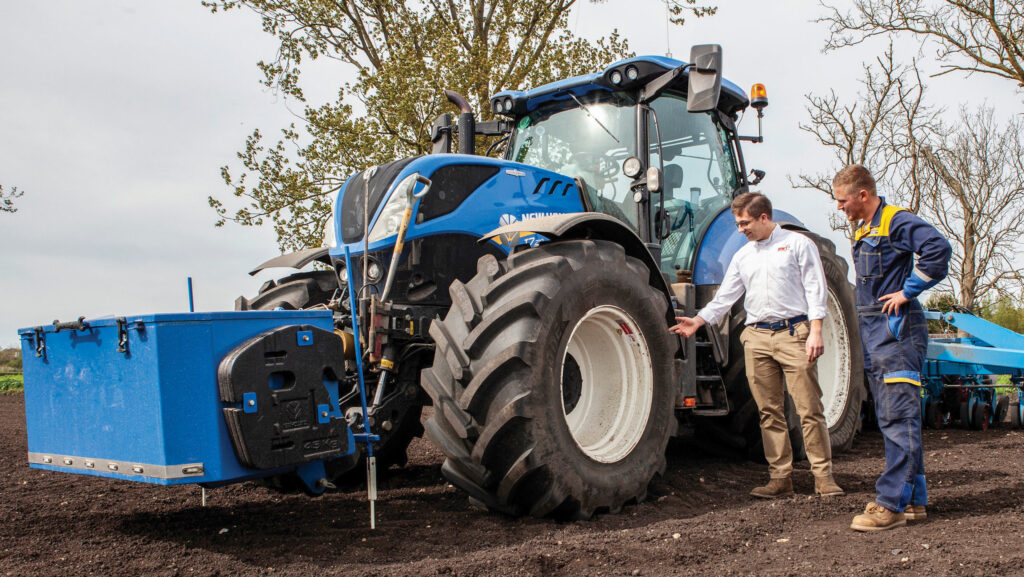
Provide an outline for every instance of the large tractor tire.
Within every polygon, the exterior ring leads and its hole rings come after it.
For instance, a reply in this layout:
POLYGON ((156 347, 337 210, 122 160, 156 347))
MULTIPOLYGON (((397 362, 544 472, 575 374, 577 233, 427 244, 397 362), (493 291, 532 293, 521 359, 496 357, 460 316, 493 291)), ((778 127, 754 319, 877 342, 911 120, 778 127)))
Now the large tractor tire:
MULTIPOLYGON (((825 419, 828 426, 833 453, 848 450, 861 426, 861 406, 867 395, 863 364, 863 358, 855 304, 854 287, 847 281, 848 265, 836 252, 834 244, 821 236, 800 230, 818 246, 828 286, 827 315, 823 324, 824 354, 818 359, 818 373, 825 419)), ((750 458, 764 458, 757 407, 751 395, 746 377, 742 343, 739 337, 744 328, 745 312, 739 302, 734 308, 730 320, 730 341, 729 364, 723 372, 731 409, 727 417, 699 419, 698 426, 703 438, 710 439, 736 449, 745 450, 750 458)), ((795 457, 804 457, 802 433, 799 420, 791 401, 787 398, 787 421, 795 457)))
POLYGON ((256 297, 251 300, 240 297, 236 302, 236 310, 273 310, 277 309, 300 310, 327 304, 338 287, 338 282, 333 270, 317 270, 306 272, 296 273, 280 279, 267 281, 260 289, 256 297))
MULTIPOLYGON (((401 467, 407 463, 407 448, 413 439, 423 435, 423 427, 420 421, 424 401, 416 382, 421 367, 430 362, 429 355, 420 354, 419 358, 410 358, 401 364, 397 384, 403 392, 397 402, 387 406, 385 412, 375 416, 373 432, 381 437, 373 446, 378 469, 383 472, 393 465, 401 467), (387 428, 380 426, 388 421, 387 428)), ((237 299, 236 308, 247 310, 299 310, 325 307, 339 287, 334 272, 328 269, 293 274, 278 280, 267 281, 253 300, 237 299)), ((352 456, 325 463, 329 480, 346 484, 364 482, 364 454, 359 449, 352 456)), ((358 389, 341 392, 340 404, 343 412, 360 405, 358 389)), ((272 478, 270 485, 283 490, 305 487, 303 483, 292 475, 287 478, 272 478)), ((368 395, 372 395, 373 381, 367 383, 368 395)))
POLYGON ((429 332, 436 342, 434 365, 423 372, 421 384, 433 400, 434 412, 426 424, 427 434, 447 455, 442 471, 452 483, 466 491, 476 504, 508 514, 584 519, 601 510, 618 511, 626 503, 644 499, 649 481, 665 467, 665 447, 674 428, 674 355, 679 343, 667 330, 670 304, 663 293, 649 285, 650 272, 641 261, 626 256, 621 246, 605 241, 576 240, 552 243, 517 253, 502 262, 489 255, 478 260, 478 273, 468 282, 451 284, 452 307, 443 321, 434 321, 429 332))

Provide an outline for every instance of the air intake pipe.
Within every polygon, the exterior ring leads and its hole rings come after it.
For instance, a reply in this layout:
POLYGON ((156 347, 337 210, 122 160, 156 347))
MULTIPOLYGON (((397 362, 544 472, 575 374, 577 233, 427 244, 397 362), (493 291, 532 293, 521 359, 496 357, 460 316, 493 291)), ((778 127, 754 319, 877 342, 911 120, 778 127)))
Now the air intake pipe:
POLYGON ((461 154, 467 154, 471 155, 475 154, 475 137, 476 127, 475 118, 467 99, 458 93, 450 90, 445 90, 444 93, 449 102, 459 107, 460 112, 458 118, 457 124, 458 142, 458 152, 461 154))

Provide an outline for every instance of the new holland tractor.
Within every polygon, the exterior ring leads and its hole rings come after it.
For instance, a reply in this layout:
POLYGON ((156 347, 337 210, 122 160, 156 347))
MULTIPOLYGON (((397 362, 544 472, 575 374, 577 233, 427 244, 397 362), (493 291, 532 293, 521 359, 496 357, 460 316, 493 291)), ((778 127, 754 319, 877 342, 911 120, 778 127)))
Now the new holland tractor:
MULTIPOLYGON (((713 296, 732 256, 747 240, 735 230, 729 202, 765 176, 745 166, 741 142, 762 139, 738 134, 737 121, 749 106, 760 116, 768 98, 757 84, 750 100, 739 87, 723 79, 720 46, 694 46, 689 63, 652 55, 616 62, 595 73, 563 80, 526 91, 504 91, 488 102, 496 120, 479 123, 466 100, 452 92, 446 96, 461 109, 456 119, 446 113, 433 125, 433 154, 402 159, 356 173, 338 191, 322 246, 278 257, 253 270, 323 263, 319 268, 267 282, 254 298, 238 298, 237 310, 331 309, 347 358, 338 404, 356 434, 368 427, 360 407, 357 366, 362 367, 378 466, 403 465, 408 442, 422 434, 421 409, 433 405, 425 433, 446 455, 442 473, 479 505, 509 514, 582 518, 644 499, 650 480, 665 468, 667 441, 684 430, 695 429, 704 440, 758 453, 760 440, 757 411, 748 390, 739 336, 746 315, 738 304, 729 320, 687 341, 667 332, 675 314, 692 315, 713 296), (496 143, 499 159, 474 153, 477 135, 496 143)), ((775 210, 775 220, 812 238, 819 248, 829 285, 828 314, 824 324, 825 354, 818 362, 826 418, 835 449, 848 448, 859 427, 865 390, 849 270, 831 242, 811 232, 783 210, 775 210)), ((356 468, 363 450, 325 464, 332 480, 356 468)), ((292 472, 272 479, 280 487, 302 486, 292 472)), ((792 438, 799 445, 799 422, 790 409, 792 438)))

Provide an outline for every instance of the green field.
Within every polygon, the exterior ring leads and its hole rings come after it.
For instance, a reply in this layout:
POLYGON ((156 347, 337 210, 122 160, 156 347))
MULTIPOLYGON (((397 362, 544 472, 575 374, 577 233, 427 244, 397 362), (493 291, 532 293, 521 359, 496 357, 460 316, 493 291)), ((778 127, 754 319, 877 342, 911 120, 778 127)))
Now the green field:
POLYGON ((6 394, 23 391, 23 375, 19 374, 14 375, 0 375, 0 394, 6 394))

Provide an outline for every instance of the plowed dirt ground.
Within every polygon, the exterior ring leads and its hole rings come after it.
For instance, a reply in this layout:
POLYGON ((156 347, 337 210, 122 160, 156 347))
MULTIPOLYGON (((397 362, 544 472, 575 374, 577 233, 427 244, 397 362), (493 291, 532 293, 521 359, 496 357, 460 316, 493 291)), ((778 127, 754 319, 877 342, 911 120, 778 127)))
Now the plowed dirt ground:
POLYGON ((368 505, 361 490, 332 492, 320 498, 280 494, 253 483, 208 490, 208 506, 201 508, 199 487, 161 487, 35 470, 28 467, 23 396, 0 396, 0 575, 32 576, 37 575, 379 575, 523 576, 656 575, 1024 575, 1024 431, 1002 428, 979 433, 955 429, 925 432, 925 457, 932 499, 928 519, 885 533, 857 534, 848 529, 849 521, 873 496, 873 482, 882 465, 882 439, 877 432, 863 432, 851 451, 835 458, 836 479, 849 492, 843 498, 814 498, 812 480, 804 462, 794 477, 798 496, 778 502, 756 501, 746 493, 766 478, 766 465, 707 454, 684 439, 671 444, 666 474, 652 483, 649 501, 586 522, 562 523, 546 520, 509 518, 476 509, 440 476, 441 455, 426 440, 417 440, 410 449, 410 465, 382 482, 376 531, 368 528, 368 505))

